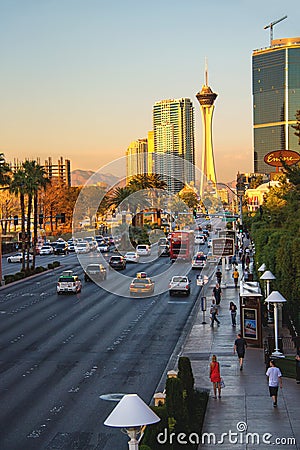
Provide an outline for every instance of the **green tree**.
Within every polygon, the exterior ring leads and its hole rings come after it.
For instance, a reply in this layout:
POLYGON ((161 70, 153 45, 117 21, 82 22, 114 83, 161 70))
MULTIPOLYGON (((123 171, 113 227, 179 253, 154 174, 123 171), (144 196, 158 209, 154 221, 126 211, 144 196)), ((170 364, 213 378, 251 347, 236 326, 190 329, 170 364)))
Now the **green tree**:
POLYGON ((26 184, 26 177, 23 169, 19 168, 15 173, 14 171, 9 187, 9 191, 18 197, 20 202, 21 218, 21 236, 22 266, 22 270, 25 271, 25 256, 26 244, 25 221, 25 206, 26 184))

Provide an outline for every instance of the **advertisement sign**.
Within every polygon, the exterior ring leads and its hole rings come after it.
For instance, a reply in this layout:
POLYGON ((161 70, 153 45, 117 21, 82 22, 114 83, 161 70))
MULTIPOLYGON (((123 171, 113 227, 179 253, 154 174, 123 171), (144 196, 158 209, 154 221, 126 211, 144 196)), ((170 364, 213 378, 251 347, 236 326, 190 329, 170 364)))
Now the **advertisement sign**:
POLYGON ((232 256, 235 254, 234 243, 234 239, 228 238, 218 238, 216 239, 212 239, 212 255, 214 256, 223 257, 228 256, 232 256))
POLYGON ((244 308, 243 311, 243 323, 244 337, 248 339, 258 340, 257 317, 257 309, 244 308))
POLYGON ((280 150, 276 151, 273 151, 264 156, 264 162, 269 165, 271 166, 278 167, 282 167, 282 160, 288 165, 292 165, 297 164, 300 160, 300 155, 298 152, 290 150, 280 150))

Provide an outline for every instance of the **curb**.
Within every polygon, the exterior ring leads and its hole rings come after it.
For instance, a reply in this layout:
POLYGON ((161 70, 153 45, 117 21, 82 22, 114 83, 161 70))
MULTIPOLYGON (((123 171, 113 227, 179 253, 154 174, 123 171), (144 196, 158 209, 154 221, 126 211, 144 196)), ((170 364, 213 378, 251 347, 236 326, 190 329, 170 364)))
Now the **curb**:
POLYGON ((46 273, 53 272, 58 269, 60 269, 64 266, 61 265, 53 269, 48 269, 40 273, 34 274, 16 281, 10 283, 6 285, 1 285, 0 287, 0 291, 12 286, 14 286, 20 284, 25 281, 33 279, 37 277, 46 273))

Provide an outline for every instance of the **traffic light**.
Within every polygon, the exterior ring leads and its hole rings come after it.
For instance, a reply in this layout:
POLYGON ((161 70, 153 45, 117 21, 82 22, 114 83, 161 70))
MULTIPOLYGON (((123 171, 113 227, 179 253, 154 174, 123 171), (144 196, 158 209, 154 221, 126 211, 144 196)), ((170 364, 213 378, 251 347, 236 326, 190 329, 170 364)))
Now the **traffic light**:
POLYGON ((193 210, 193 216, 196 220, 197 216, 197 210, 195 207, 193 210))
POLYGON ((15 215, 13 220, 15 221, 13 222, 15 227, 16 226, 18 225, 18 217, 19 216, 15 215))
POLYGON ((239 233, 243 233, 243 225, 241 224, 239 224, 239 233))
POLYGON ((39 214, 39 225, 43 225, 44 218, 43 214, 39 214))

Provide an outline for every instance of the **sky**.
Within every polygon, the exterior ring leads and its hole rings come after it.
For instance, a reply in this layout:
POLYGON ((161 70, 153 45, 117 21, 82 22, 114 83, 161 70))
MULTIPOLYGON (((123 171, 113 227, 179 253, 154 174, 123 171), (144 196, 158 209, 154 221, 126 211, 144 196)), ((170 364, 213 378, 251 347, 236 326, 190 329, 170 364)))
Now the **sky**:
POLYGON ((0 152, 4 153, 7 160, 41 157, 41 164, 50 155, 55 163, 61 155, 71 160, 71 169, 97 170, 114 160, 123 156, 131 141, 147 137, 148 131, 152 129, 152 106, 158 100, 185 97, 192 99, 195 111, 196 166, 200 168, 202 145, 202 121, 198 102, 195 96, 204 83, 205 57, 208 63, 208 84, 217 95, 213 119, 213 144, 218 181, 227 182, 236 178, 236 172, 253 172, 251 56, 253 50, 269 46, 270 30, 263 27, 287 14, 288 18, 274 26, 274 39, 300 36, 300 9, 290 2, 286 3, 278 0, 148 0, 0 0, 0 152))

